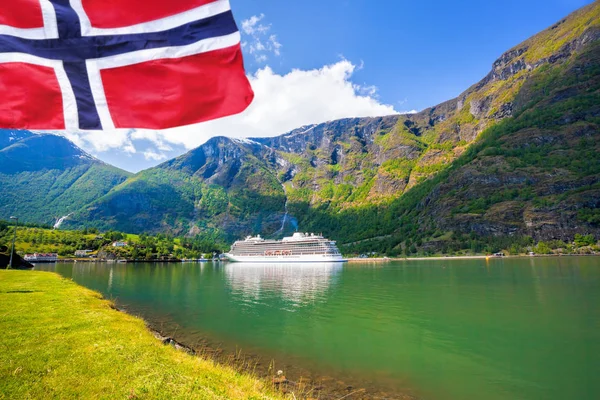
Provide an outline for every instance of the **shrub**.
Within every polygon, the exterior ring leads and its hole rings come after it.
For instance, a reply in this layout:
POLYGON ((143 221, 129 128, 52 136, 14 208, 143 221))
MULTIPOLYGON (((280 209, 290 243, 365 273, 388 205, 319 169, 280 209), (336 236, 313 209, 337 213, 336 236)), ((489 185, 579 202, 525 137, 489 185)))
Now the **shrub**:
POLYGON ((575 239, 574 241, 576 246, 579 247, 591 246, 595 244, 596 242, 594 235, 585 235, 577 234, 575 235, 575 239))

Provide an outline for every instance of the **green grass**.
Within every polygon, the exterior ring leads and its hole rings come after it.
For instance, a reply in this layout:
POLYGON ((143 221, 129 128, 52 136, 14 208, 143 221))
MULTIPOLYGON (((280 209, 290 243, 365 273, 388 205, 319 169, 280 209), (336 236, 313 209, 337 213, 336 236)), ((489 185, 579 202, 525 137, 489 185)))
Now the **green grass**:
POLYGON ((0 271, 0 324, 2 335, 0 341, 0 399, 52 398, 59 399, 79 398, 98 399, 264 399, 277 398, 263 382, 210 361, 181 352, 156 340, 141 319, 113 310, 109 301, 103 300, 99 294, 79 286, 52 273, 23 271, 0 271))

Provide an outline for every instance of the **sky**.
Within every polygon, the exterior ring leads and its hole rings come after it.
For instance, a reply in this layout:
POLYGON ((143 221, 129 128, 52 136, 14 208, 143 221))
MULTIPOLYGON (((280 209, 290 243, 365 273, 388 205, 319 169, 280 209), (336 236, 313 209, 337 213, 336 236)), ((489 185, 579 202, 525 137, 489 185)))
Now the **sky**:
POLYGON ((148 168, 193 149, 214 136, 244 137, 275 136, 305 125, 349 117, 376 116, 419 111, 453 98, 487 75, 493 62, 506 51, 592 1, 588 0, 507 0, 496 2, 477 0, 450 1, 444 0, 407 1, 403 0, 229 0, 241 33, 246 70, 256 95, 253 104, 242 114, 191 126, 162 131, 128 130, 93 132, 62 132, 62 134, 99 159, 132 172, 148 168))

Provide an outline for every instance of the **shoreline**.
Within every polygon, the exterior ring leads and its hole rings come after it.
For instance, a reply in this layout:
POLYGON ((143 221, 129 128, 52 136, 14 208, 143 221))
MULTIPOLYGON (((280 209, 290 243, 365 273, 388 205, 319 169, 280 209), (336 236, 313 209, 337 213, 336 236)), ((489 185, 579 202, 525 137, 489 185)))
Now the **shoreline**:
POLYGON ((348 258, 347 263, 367 263, 371 262, 376 263, 396 262, 403 261, 427 261, 431 260, 435 261, 444 260, 465 260, 488 259, 493 259, 497 260, 508 259, 525 258, 532 259, 537 258, 560 257, 600 257, 600 254, 538 254, 534 255, 507 255, 503 256, 485 255, 443 256, 421 257, 402 257, 386 258, 388 257, 380 258, 348 258))
MULTIPOLYGON (((166 333, 154 323, 139 316, 135 316, 144 321, 149 332, 159 341, 191 356, 206 360, 210 360, 225 368, 232 368, 241 374, 247 374, 267 384, 273 385, 277 392, 286 395, 292 394, 295 399, 305 399, 336 400, 343 398, 360 399, 383 398, 393 400, 417 400, 418 398, 409 388, 401 389, 394 389, 358 379, 354 379, 337 374, 327 375, 306 367, 285 361, 285 357, 277 358, 266 357, 253 352, 247 353, 236 345, 233 352, 233 348, 225 349, 221 343, 211 341, 204 336, 193 345, 177 337, 176 333, 172 335, 166 333)), ((123 308, 117 307, 114 309, 127 315, 133 315, 123 308)))
MULTIPOLYGON (((439 256, 401 257, 384 257, 366 258, 350 257, 346 259, 348 263, 381 263, 405 261, 454 260, 498 259, 533 258, 556 257, 600 257, 600 254, 539 254, 531 255, 521 254, 519 255, 506 255, 502 256, 486 255, 439 256)), ((188 264, 199 263, 197 264, 219 263, 236 264, 228 261, 217 261, 213 260, 201 261, 185 261, 173 259, 169 260, 114 260, 82 258, 63 258, 55 262, 33 263, 34 264, 71 263, 95 263, 118 264, 155 263, 156 264, 188 264)))

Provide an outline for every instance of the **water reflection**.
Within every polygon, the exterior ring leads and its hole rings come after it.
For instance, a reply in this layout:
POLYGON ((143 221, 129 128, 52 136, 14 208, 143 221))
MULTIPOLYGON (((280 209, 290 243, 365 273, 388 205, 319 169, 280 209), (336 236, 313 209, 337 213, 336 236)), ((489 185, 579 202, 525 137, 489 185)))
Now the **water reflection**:
POLYGON ((112 288, 113 280, 113 268, 111 267, 109 272, 108 289, 107 287, 108 292, 110 292, 112 288))
POLYGON ((323 297, 331 285, 335 283, 338 275, 343 270, 343 263, 290 263, 286 264, 258 263, 233 263, 226 265, 224 269, 227 280, 235 295, 243 299, 244 303, 253 304, 261 302, 266 294, 280 293, 283 298, 291 307, 295 308, 314 303, 323 297))

